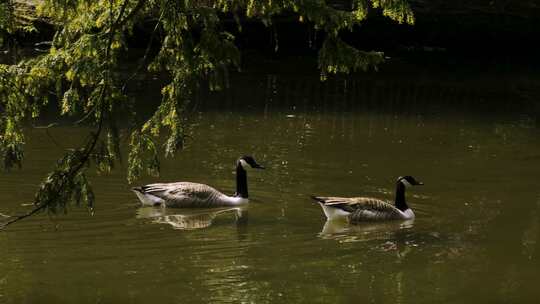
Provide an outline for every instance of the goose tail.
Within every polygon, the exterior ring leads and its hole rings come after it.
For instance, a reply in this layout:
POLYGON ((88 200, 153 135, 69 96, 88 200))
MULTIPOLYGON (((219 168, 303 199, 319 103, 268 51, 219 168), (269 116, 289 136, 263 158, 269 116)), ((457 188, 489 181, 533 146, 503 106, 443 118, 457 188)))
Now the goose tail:
POLYGON ((324 203, 320 202, 319 203, 320 205, 323 210, 324 213, 327 218, 327 220, 341 220, 339 221, 347 220, 349 215, 350 215, 350 212, 348 212, 339 208, 337 208, 333 206, 324 205, 324 203))
POLYGON ((311 199, 313 199, 315 203, 323 203, 324 205, 324 199, 322 197, 318 197, 313 195, 309 195, 311 199))
POLYGON ((135 193, 137 197, 143 205, 150 206, 155 206, 160 205, 165 202, 160 198, 154 195, 146 193, 144 190, 143 186, 139 187, 134 187, 130 189, 135 193))
POLYGON ((132 191, 138 193, 136 192, 140 193, 143 193, 143 191, 142 187, 138 186, 140 187, 132 187, 131 189, 132 191))
POLYGON ((350 212, 344 210, 336 206, 326 205, 325 198, 323 197, 319 197, 311 195, 310 196, 314 201, 320 205, 327 219, 332 221, 336 220, 340 221, 347 220, 347 219, 350 214, 350 212))

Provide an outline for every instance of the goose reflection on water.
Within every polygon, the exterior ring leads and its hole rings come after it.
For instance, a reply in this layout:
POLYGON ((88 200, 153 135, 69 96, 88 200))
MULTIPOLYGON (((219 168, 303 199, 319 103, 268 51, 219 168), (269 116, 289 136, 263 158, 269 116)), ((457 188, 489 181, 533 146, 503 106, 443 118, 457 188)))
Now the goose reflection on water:
POLYGON ((319 234, 320 237, 326 239, 340 239, 346 241, 373 240, 374 239, 384 239, 400 230, 412 228, 414 224, 414 219, 403 221, 377 222, 367 222, 354 224, 350 224, 348 221, 338 220, 327 220, 319 234))
POLYGON ((396 261, 400 261, 407 256, 416 245, 416 241, 407 236, 411 233, 407 231, 414 226, 414 218, 406 221, 376 222, 367 222, 356 224, 349 224, 347 221, 331 220, 326 221, 319 235, 320 239, 334 240, 340 243, 345 243, 362 242, 371 244, 368 249, 380 253, 391 253, 395 254, 396 261))
POLYGON ((183 230, 192 230, 206 228, 212 225, 217 216, 224 215, 229 215, 234 214, 236 225, 245 225, 247 222, 247 215, 248 217, 247 207, 229 207, 217 208, 177 209, 157 207, 140 207, 137 211, 137 219, 149 219, 154 223, 171 225, 174 229, 183 230))

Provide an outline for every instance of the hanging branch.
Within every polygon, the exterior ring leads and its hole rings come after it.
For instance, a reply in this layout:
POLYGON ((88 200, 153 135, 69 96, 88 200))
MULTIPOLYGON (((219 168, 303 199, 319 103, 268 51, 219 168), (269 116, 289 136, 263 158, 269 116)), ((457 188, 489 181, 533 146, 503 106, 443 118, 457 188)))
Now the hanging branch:
MULTIPOLYGON (((97 130, 93 135, 89 143, 83 150, 82 154, 76 164, 70 164, 71 166, 67 173, 60 173, 60 182, 56 186, 57 191, 52 192, 56 195, 48 196, 46 200, 42 202, 40 194, 46 189, 51 191, 51 187, 45 187, 54 183, 51 179, 52 173, 47 179, 41 187, 39 192, 38 192, 34 201, 35 208, 25 214, 14 217, 0 226, 0 230, 6 228, 6 227, 49 207, 55 200, 59 198, 62 193, 61 189, 65 188, 67 184, 72 183, 73 179, 88 162, 93 151, 98 141, 103 125, 103 112, 104 106, 101 106, 97 130)), ((100 104, 103 104, 105 97, 106 89, 106 85, 102 85, 101 92, 99 99, 100 104)), ((74 151, 75 156, 77 151, 74 151)))
MULTIPOLYGON (((98 124, 97 129, 92 135, 84 149, 72 153, 67 155, 60 161, 56 170, 52 172, 42 185, 34 200, 35 208, 28 212, 22 215, 13 217, 6 222, 0 225, 0 230, 4 229, 8 226, 33 215, 52 206, 56 200, 68 198, 69 199, 72 195, 77 197, 77 202, 80 202, 81 198, 80 190, 75 192, 70 188, 75 182, 76 177, 80 174, 81 169, 88 164, 102 132, 106 106, 105 101, 108 89, 111 84, 110 71, 111 71, 110 58, 111 49, 114 35, 121 27, 121 25, 127 23, 127 18, 121 20, 129 0, 125 0, 115 21, 111 23, 107 46, 105 52, 106 68, 104 74, 105 78, 101 86, 99 97, 95 102, 99 109, 96 115, 98 118, 98 124), (62 170, 62 165, 68 165, 68 171, 62 170), (61 197, 66 194, 65 189, 70 189, 67 196, 61 197)), ((86 193, 87 197, 86 199, 89 206, 93 206, 93 193, 90 191, 86 193)), ((141 10, 143 1, 139 1, 138 5, 131 12, 128 17, 134 16, 137 10, 141 10)), ((84 182, 83 187, 89 187, 85 177, 83 177, 84 182)))

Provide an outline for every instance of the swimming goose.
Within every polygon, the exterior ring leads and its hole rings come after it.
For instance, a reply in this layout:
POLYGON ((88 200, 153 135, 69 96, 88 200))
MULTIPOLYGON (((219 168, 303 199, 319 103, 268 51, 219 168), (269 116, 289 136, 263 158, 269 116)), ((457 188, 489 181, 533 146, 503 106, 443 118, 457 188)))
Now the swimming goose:
POLYGON ((345 219, 351 222, 390 220, 407 220, 414 219, 415 215, 406 203, 405 196, 405 188, 414 185, 423 185, 423 183, 418 181, 411 176, 405 176, 397 178, 395 202, 393 205, 389 202, 374 198, 366 197, 355 197, 351 198, 335 197, 322 197, 312 196, 321 206, 328 220, 345 219))
POLYGON ((189 182, 161 183, 150 184, 139 187, 132 188, 132 189, 143 205, 149 205, 154 206, 159 205, 168 207, 187 208, 215 207, 228 206, 237 206, 248 202, 247 168, 265 169, 260 165, 250 156, 243 156, 237 160, 236 169, 236 193, 230 197, 207 185, 203 184, 189 182))

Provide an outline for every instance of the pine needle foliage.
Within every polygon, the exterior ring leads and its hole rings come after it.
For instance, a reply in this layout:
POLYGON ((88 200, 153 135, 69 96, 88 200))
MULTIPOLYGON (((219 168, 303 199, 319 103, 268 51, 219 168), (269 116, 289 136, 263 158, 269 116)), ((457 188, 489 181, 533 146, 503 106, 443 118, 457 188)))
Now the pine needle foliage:
MULTIPOLYGON (((172 155, 183 147, 186 139, 186 109, 200 83, 205 81, 213 91, 228 87, 229 70, 239 70, 241 55, 232 33, 226 31, 222 24, 222 16, 234 16, 240 32, 243 26, 241 20, 259 21, 270 27, 275 17, 285 15, 297 17, 299 22, 325 33, 318 60, 322 81, 331 74, 344 73, 375 68, 384 61, 383 53, 358 50, 341 39, 340 33, 351 30, 367 18, 369 9, 379 9, 387 17, 399 23, 414 24, 413 13, 405 0, 351 0, 349 9, 338 9, 323 0, 214 0, 39 0, 37 13, 54 25, 56 30, 49 49, 36 57, 20 59, 10 64, 0 64, 0 156, 3 168, 8 170, 23 163, 25 138, 23 128, 38 117, 48 103, 58 103, 59 115, 77 118, 96 128, 82 148, 70 151, 60 160, 38 189, 34 202, 35 208, 23 217, 41 210, 52 212, 64 211, 72 203, 93 209, 94 195, 85 173, 92 163, 99 172, 109 172, 120 157, 118 129, 115 124, 115 114, 119 108, 130 108, 131 99, 125 93, 123 80, 120 74, 119 58, 127 51, 127 39, 137 23, 146 20, 155 20, 159 35, 160 50, 155 57, 142 61, 148 71, 168 74, 170 81, 162 87, 162 102, 151 117, 130 131, 130 151, 128 157, 128 182, 132 182, 145 173, 154 175, 159 173, 159 154, 172 155)), ((24 31, 27 25, 16 24, 11 0, 0 3, 0 47, 4 48, 6 40, 18 31, 24 31)), ((134 115, 123 110, 122 115, 134 115)))

